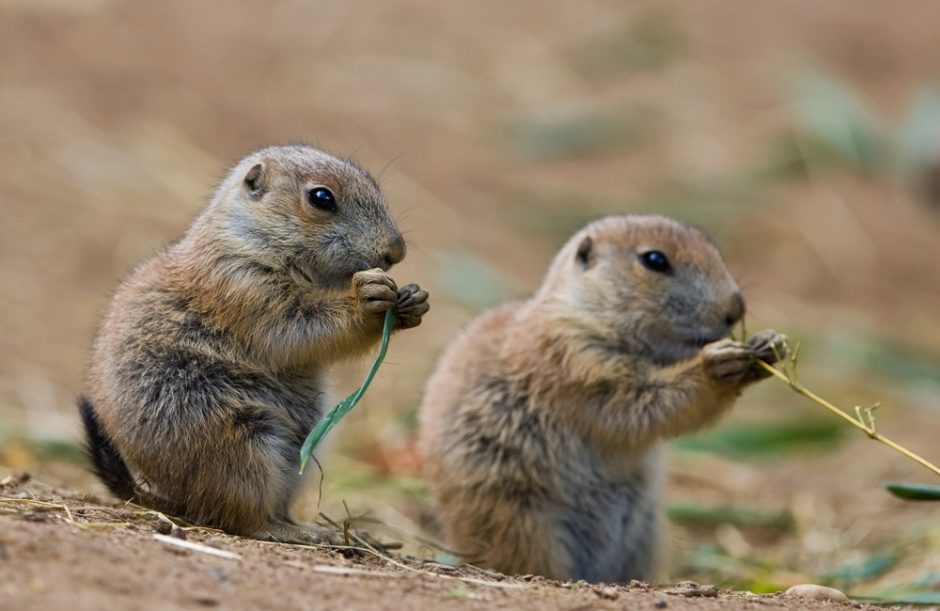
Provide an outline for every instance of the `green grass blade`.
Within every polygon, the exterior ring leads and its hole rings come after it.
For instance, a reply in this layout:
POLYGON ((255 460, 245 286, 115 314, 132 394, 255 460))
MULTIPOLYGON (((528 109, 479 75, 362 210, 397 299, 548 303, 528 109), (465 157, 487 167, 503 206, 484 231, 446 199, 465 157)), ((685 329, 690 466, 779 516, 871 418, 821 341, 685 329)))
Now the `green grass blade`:
POLYGON ((893 482, 889 482, 882 485, 891 493, 900 498, 908 500, 925 501, 940 501, 940 486, 924 484, 914 484, 893 482))
POLYGON ((892 568, 901 558, 895 551, 884 551, 873 554, 858 562, 847 563, 837 567, 824 575, 825 579, 830 582, 836 582, 840 584, 848 584, 862 582, 871 580, 882 575, 892 568))
POLYGON ((894 592, 882 597, 852 596, 853 600, 881 606, 910 605, 924 606, 940 604, 940 591, 901 591, 894 592))
POLYGON ((328 413, 321 420, 308 435, 300 451, 300 474, 302 474, 307 463, 316 447, 324 436, 357 404, 368 388, 376 374, 385 357, 387 350, 391 333, 395 325, 396 319, 394 312, 390 308, 386 313, 379 352, 361 386, 353 393, 341 401, 328 413))
POLYGON ((667 514, 671 521, 679 524, 705 526, 715 526, 723 524, 742 526, 777 528, 787 530, 792 529, 794 524, 793 517, 788 511, 772 511, 743 506, 705 506, 678 503, 668 506, 667 514))
POLYGON ((782 454, 812 448, 827 449, 839 442, 845 431, 839 423, 821 420, 809 421, 777 421, 765 423, 729 424, 692 436, 685 437, 675 442, 675 447, 685 451, 693 451, 713 453, 733 458, 748 459, 755 457, 782 454))

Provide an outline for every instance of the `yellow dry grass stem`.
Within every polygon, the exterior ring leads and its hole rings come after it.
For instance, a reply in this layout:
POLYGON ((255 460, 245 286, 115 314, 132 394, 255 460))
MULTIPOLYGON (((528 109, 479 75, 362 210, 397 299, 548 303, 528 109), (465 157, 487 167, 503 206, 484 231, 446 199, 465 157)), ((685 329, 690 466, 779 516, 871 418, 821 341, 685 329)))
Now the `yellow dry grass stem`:
POLYGON ((918 455, 879 433, 875 430, 873 419, 869 412, 869 420, 870 424, 866 424, 861 418, 861 410, 856 409, 859 414, 858 420, 852 416, 803 386, 792 376, 762 361, 758 361, 758 364, 775 377, 786 383, 795 391, 848 422, 855 427, 864 432, 872 439, 878 441, 930 470, 936 475, 940 475, 940 468, 918 455))

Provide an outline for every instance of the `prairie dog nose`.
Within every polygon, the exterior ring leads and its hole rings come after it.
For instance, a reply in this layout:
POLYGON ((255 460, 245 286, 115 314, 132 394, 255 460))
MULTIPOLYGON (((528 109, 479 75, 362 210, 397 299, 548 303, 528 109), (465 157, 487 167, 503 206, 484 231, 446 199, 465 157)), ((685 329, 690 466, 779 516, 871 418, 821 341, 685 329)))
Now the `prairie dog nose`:
POLYGON ((724 322, 728 327, 732 327, 742 319, 745 313, 746 305, 742 295, 738 290, 732 296, 728 305, 724 322))
POLYGON ((407 250, 405 242, 402 236, 399 233, 390 243, 383 259, 383 268, 387 270, 387 269, 403 260, 407 250))

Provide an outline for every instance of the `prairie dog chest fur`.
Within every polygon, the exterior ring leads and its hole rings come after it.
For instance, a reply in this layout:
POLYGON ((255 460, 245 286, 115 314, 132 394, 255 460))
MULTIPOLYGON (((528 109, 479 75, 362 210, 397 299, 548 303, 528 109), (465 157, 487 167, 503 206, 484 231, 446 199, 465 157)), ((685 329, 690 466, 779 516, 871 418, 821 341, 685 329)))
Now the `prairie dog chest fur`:
POLYGON ((657 450, 662 440, 695 430, 713 421, 731 405, 743 387, 764 376, 754 359, 771 361, 782 352, 783 337, 767 330, 740 344, 724 338, 744 314, 744 300, 714 245, 702 231, 659 216, 628 215, 601 219, 575 234, 557 255, 535 296, 481 315, 448 348, 428 383, 421 410, 420 447, 448 543, 470 560, 509 573, 533 573, 564 579, 611 581, 651 578, 657 564, 661 459, 657 450))
POLYGON ((368 351, 379 339, 386 310, 395 311, 398 330, 417 326, 427 309, 427 293, 414 284, 399 288, 386 271, 404 258, 407 248, 373 177, 353 163, 307 146, 283 146, 257 150, 235 165, 182 239, 139 267, 118 289, 99 332, 92 361, 89 396, 79 401, 94 470, 115 494, 176 513, 196 522, 255 537, 313 543, 326 537, 322 530, 294 523, 288 512, 300 482, 297 471, 302 440, 328 407, 328 369, 333 362, 368 351))

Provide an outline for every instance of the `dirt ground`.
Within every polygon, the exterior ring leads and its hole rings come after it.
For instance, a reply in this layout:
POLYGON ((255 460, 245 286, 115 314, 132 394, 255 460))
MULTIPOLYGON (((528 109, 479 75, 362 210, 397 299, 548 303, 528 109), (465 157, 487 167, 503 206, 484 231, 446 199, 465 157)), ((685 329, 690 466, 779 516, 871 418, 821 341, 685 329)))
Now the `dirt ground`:
MULTIPOLYGON (((584 223, 603 214, 655 211, 701 225, 711 233, 747 297, 749 328, 773 327, 801 341, 800 380, 847 410, 880 402, 878 430, 940 463, 940 272, 940 49, 935 42, 940 3, 911 0, 902 9, 870 0, 769 3, 663 1, 498 2, 430 3, 414 0, 123 3, 112 0, 0 0, 0 476, 28 471, 34 479, 0 486, 0 609, 105 608, 393 607, 649 608, 663 592, 505 579, 426 564, 447 557, 427 543, 432 512, 414 446, 416 413, 424 381, 448 340, 480 310, 534 291, 556 249, 584 223), (297 508, 298 516, 369 516, 357 527, 384 541, 402 542, 409 569, 371 557, 252 542, 196 529, 184 535, 240 554, 240 561, 183 551, 152 538, 168 526, 154 515, 114 506, 84 467, 75 408, 96 327, 115 285, 129 270, 183 232, 229 164, 259 145, 307 141, 353 158, 374 171, 409 243, 409 257, 393 271, 398 282, 419 282, 431 291, 432 311, 419 328, 397 335, 370 392, 330 438, 322 495, 313 489, 297 508), (342 567, 341 574, 318 571, 318 565, 342 567)), ((666 596, 667 608, 808 606, 768 594, 801 583, 827 583, 856 598, 940 603, 940 514, 936 504, 901 502, 882 489, 884 481, 938 482, 929 472, 845 426, 772 379, 747 392, 718 428, 670 444, 667 494, 672 560, 663 584, 689 580, 762 595, 666 596)), ((342 395, 362 381, 365 362, 336 367, 335 394, 342 395)))
POLYGON ((707 610, 731 605, 740 609, 863 609, 865 605, 772 595, 758 595, 716 590, 713 586, 687 583, 663 590, 638 582, 627 585, 589 584, 582 582, 559 582, 523 576, 511 578, 465 567, 460 569, 383 554, 384 558, 350 549, 336 550, 254 541, 200 528, 179 528, 151 512, 102 502, 94 498, 32 482, 14 481, 0 487, 0 609, 27 611, 52 608, 87 609, 167 610, 212 608, 281 610, 330 608, 383 610, 407 608, 526 609, 652 609, 707 610), (196 551, 177 546, 180 541, 208 546, 196 551))

